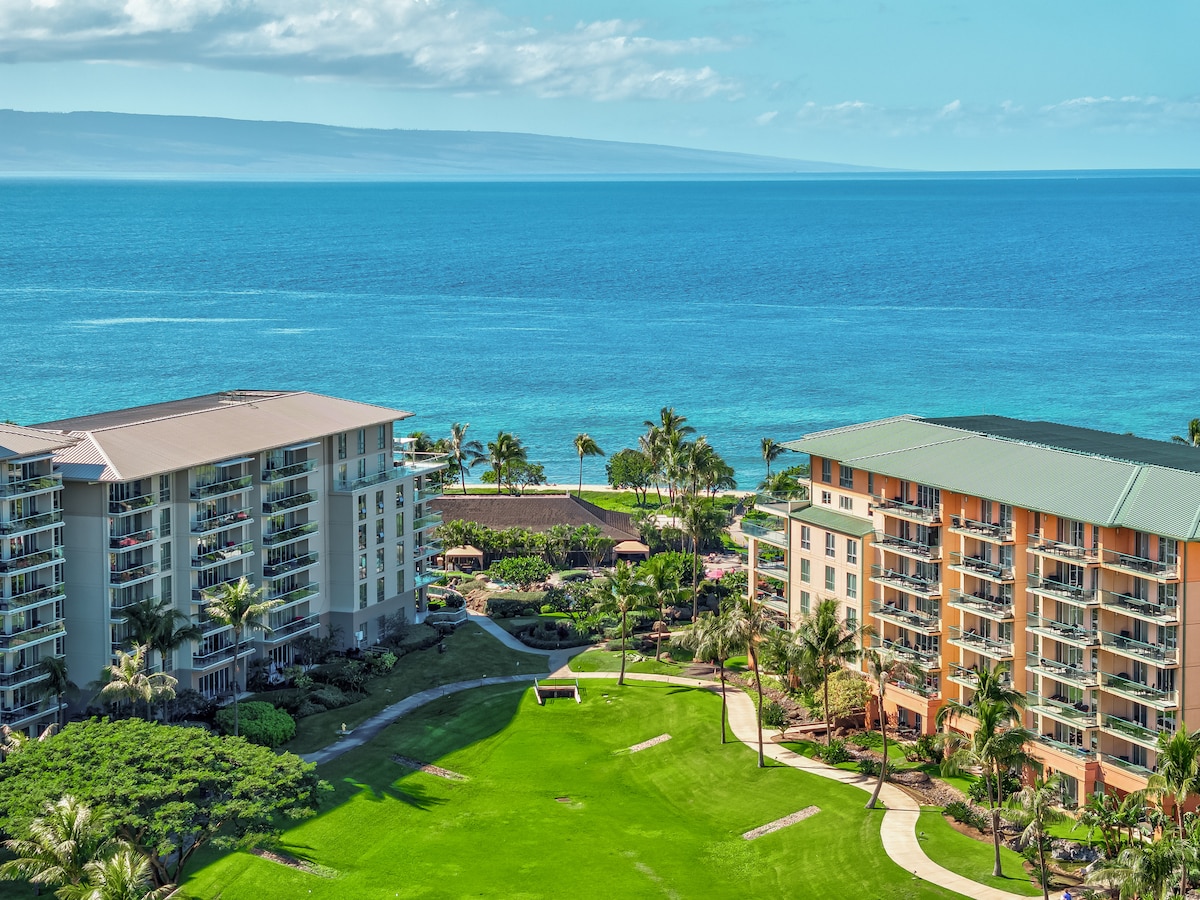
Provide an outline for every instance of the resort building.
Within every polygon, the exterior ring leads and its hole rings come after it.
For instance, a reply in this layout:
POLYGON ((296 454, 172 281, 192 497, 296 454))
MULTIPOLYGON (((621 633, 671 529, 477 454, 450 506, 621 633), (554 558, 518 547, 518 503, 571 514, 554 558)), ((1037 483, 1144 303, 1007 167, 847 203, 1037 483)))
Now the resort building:
MULTIPOLYGON (((296 657, 296 642, 305 635, 332 634, 343 647, 370 646, 389 622, 419 620, 438 545, 426 536, 441 519, 427 505, 438 494, 443 457, 420 458, 394 437, 392 424, 410 413, 306 392, 241 391, 215 394, 41 424, 34 433, 55 449, 54 513, 61 507, 62 525, 51 538, 66 588, 58 624, 66 623, 65 652, 74 681, 86 684, 130 642, 124 610, 140 601, 165 599, 204 631, 204 639, 178 648, 164 663, 181 684, 215 697, 233 688, 233 630, 207 617, 205 607, 213 591, 244 577, 281 604, 270 613, 270 631, 254 633, 241 655, 287 665, 296 657)), ((49 577, 37 582, 39 590, 54 586, 49 577)), ((50 472, 48 452, 39 464, 50 472)))
POLYGON ((923 676, 889 690, 887 710, 900 724, 929 734, 937 711, 947 699, 970 700, 979 667, 1008 663, 1015 687, 1028 695, 1027 726, 1038 736, 1033 751, 1048 769, 1063 774, 1067 795, 1080 798, 1101 788, 1125 792, 1144 788, 1155 766, 1158 733, 1200 721, 1200 637, 1188 639, 1200 617, 1200 449, 1050 423, 981 416, 933 419, 899 417, 815 433, 786 445, 811 456, 811 501, 758 504, 775 517, 773 526, 751 531, 752 584, 779 585, 775 607, 795 622, 814 598, 837 597, 851 620, 871 621, 874 647, 917 664, 923 676), (783 553, 784 571, 761 562, 764 545, 783 553))
POLYGON ((56 721, 59 711, 56 698, 47 695, 46 682, 50 676, 43 661, 64 655, 66 628, 64 618, 64 558, 62 512, 63 482, 53 466, 53 454, 68 442, 32 429, 0 423, 0 722, 16 731, 35 732, 56 721))

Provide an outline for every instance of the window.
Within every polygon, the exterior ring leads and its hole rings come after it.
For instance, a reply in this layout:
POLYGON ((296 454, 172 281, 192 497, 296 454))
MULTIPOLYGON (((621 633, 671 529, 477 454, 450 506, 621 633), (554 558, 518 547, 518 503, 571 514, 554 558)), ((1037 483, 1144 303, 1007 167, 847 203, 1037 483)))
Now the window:
POLYGON ((874 479, 874 473, 869 471, 867 475, 868 481, 868 494, 873 495, 875 494, 874 479))
POLYGON ((854 468, 843 465, 839 465, 839 487, 846 489, 853 489, 854 485, 854 468))
POLYGON ((858 561, 858 541, 851 539, 847 539, 846 546, 846 559, 847 563, 856 564, 858 561))
POLYGON ((379 573, 384 571, 385 567, 385 557, 384 550, 380 549, 376 551, 376 572, 379 573))
POLYGON ((367 471, 367 462, 365 458, 359 458, 357 462, 358 479, 366 479, 367 471))
POLYGON ((832 533, 826 533, 825 538, 825 555, 828 557, 836 557, 836 536, 832 533))
POLYGON ((396 513, 396 535, 399 536, 403 535, 404 531, 403 517, 403 513, 396 513))
POLYGON ((165 474, 159 476, 159 502, 170 502, 170 476, 165 474))
POLYGON ((398 510, 404 507, 404 490, 403 485, 397 485, 396 490, 395 505, 398 510))
POLYGON ((382 473, 387 472, 388 466, 388 458, 386 453, 379 453, 377 456, 377 472, 382 473))
MULTIPOLYGON (((403 570, 397 571, 396 580, 397 587, 396 590, 397 594, 402 594, 405 589, 405 574, 403 570)), ((402 549, 402 547, 398 549, 402 549)))
POLYGON ((357 433, 357 455, 363 455, 366 451, 366 444, 365 429, 359 429, 357 433))
POLYGON ((852 607, 845 607, 845 621, 847 628, 853 630, 857 628, 857 610, 852 607))
POLYGON ((358 576, 359 579, 365 579, 367 576, 367 557, 365 553, 359 555, 358 576))
POLYGON ((342 463, 337 465, 337 475, 336 482, 341 488, 348 484, 348 471, 346 463, 342 463))
POLYGON ((381 518, 376 521, 376 541, 378 545, 384 543, 385 537, 385 520, 381 518))
POLYGON ((830 459, 822 459, 822 471, 821 480, 825 483, 832 483, 832 464, 830 459))
POLYGON ((357 517, 359 521, 364 521, 367 517, 366 499, 365 495, 360 495, 357 499, 357 517))
POLYGON ((337 435, 337 453, 338 459, 345 459, 347 456, 347 437, 345 433, 337 435))
POLYGON ((359 550, 366 550, 367 544, 366 525, 358 525, 357 546, 359 550))
POLYGON ((836 591, 836 568, 829 566, 825 566, 825 589, 831 592, 836 591))
POLYGON ((853 498, 843 495, 839 497, 839 507, 843 510, 849 511, 853 509, 853 498))
POLYGON ((829 506, 832 502, 832 496, 831 492, 827 491, 821 491, 821 503, 829 506))
POLYGON ((383 450, 387 448, 387 438, 386 434, 387 426, 381 424, 378 428, 378 439, 377 448, 383 450))
POLYGON ((807 591, 800 591, 800 608, 803 615, 808 615, 810 611, 811 599, 811 594, 807 591))
POLYGON ((800 532, 800 545, 802 550, 811 550, 811 527, 802 524, 800 532))
POLYGON ((376 602, 380 603, 384 601, 386 595, 385 578, 381 577, 377 579, 376 590, 376 602))
POLYGON ((396 546, 396 564, 398 568, 403 568, 405 562, 404 549, 404 544, 399 542, 396 546))
POLYGON ((170 570, 171 566, 172 552, 171 542, 167 541, 160 545, 160 565, 163 571, 170 570))
POLYGON ((810 569, 810 561, 807 559, 800 559, 800 581, 807 583, 811 582, 810 569))
POLYGON ((165 508, 160 511, 159 527, 161 536, 165 537, 171 535, 171 512, 170 508, 165 508))
POLYGON ((359 609, 363 609, 367 608, 368 602, 368 587, 365 582, 359 585, 359 609))
POLYGON ((854 573, 846 573, 846 596, 851 599, 858 599, 858 576, 854 573))
POLYGON ((936 509, 940 504, 940 489, 935 488, 923 485, 918 485, 917 494, 917 505, 924 509, 936 509))

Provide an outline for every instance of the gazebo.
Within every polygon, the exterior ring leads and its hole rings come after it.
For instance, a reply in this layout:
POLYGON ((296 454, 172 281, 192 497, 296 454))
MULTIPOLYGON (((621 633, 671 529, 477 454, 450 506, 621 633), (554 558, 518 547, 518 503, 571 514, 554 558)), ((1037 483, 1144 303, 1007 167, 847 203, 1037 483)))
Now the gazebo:
POLYGON ((615 545, 612 552, 615 560, 645 560, 649 558, 650 554, 650 550, 648 546, 640 541, 634 540, 624 540, 615 545))
POLYGON ((445 566, 448 570, 453 569, 467 573, 470 573, 483 568, 484 554, 480 549, 470 545, 464 545, 448 549, 444 554, 445 566))

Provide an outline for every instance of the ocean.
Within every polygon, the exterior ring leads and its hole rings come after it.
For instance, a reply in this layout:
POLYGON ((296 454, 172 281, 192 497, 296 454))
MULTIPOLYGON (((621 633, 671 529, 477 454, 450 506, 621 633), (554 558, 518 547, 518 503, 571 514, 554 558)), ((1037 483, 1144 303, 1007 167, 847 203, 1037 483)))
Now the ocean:
MULTIPOLYGON (((741 487, 753 487, 763 475, 758 442, 883 416, 1000 413, 1167 439, 1200 414, 1200 182, 1194 173, 1151 175, 826 178, 780 182, 346 183, 0 180, 1 418, 26 423, 226 389, 280 388, 312 390, 413 411, 404 428, 443 436, 454 421, 471 423, 469 435, 485 442, 501 430, 516 432, 553 480, 575 481, 579 469, 571 440, 585 430, 609 453, 634 445, 645 421, 672 405, 735 466, 741 487)), ((603 461, 588 459, 585 481, 604 481, 603 461)))

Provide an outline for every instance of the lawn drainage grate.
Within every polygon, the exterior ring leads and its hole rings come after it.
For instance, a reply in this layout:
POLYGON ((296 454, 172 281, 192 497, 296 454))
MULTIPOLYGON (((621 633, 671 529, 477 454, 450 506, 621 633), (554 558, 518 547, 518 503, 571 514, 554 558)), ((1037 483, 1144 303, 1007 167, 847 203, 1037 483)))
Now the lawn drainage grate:
POLYGON ((663 734, 653 738, 634 745, 628 748, 629 753, 635 753, 652 747, 672 739, 670 734, 663 734))
POLYGON ((764 835, 772 833, 790 825, 800 822, 821 811, 818 806, 810 806, 801 810, 747 832, 742 835, 745 840, 753 840, 764 835))

